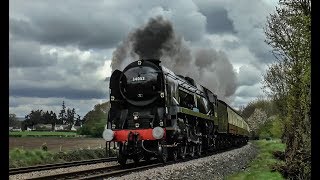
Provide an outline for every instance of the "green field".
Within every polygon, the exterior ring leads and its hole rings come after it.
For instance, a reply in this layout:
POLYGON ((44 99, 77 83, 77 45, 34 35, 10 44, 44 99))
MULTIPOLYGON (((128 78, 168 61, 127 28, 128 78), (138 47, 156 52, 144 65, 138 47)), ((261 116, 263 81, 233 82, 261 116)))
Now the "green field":
POLYGON ((35 137, 48 136, 75 136, 78 134, 75 132, 59 132, 43 131, 23 131, 19 132, 9 132, 9 136, 22 137, 31 136, 35 137))
POLYGON ((281 180, 285 179, 282 176, 279 172, 272 172, 271 169, 272 165, 277 164, 275 163, 280 163, 281 161, 274 158, 272 152, 277 151, 284 151, 285 149, 285 144, 283 144, 278 140, 272 140, 268 141, 264 140, 260 140, 256 141, 253 141, 253 144, 257 146, 259 150, 259 152, 256 158, 250 163, 248 168, 244 171, 234 174, 226 178, 228 180, 254 180, 258 179, 261 180, 281 180))

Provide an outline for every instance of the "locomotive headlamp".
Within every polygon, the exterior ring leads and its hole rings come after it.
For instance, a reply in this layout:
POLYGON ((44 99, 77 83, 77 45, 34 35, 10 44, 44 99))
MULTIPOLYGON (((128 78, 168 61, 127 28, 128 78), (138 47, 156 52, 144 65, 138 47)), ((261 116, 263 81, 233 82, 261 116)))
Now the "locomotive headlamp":
POLYGON ((139 113, 138 112, 134 112, 133 114, 133 118, 134 120, 138 120, 139 116, 139 113))
POLYGON ((152 134, 155 139, 161 139, 164 135, 164 129, 160 127, 156 127, 152 130, 152 134))
POLYGON ((110 98, 111 101, 114 101, 115 99, 114 95, 113 97, 112 95, 110 98))
POLYGON ((164 92, 161 92, 160 95, 161 98, 164 98, 164 92))
POLYGON ((114 137, 114 132, 110 129, 106 129, 104 130, 102 135, 105 140, 107 141, 111 141, 114 137))

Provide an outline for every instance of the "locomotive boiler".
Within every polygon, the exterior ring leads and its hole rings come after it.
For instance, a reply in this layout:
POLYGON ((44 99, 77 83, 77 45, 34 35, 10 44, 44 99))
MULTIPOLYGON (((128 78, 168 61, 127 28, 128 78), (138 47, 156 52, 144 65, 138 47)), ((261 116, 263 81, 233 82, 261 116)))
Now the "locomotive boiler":
POLYGON ((166 162, 169 157, 176 161, 179 158, 183 159, 187 156, 200 156, 205 153, 221 148, 244 144, 248 141, 249 129, 248 125, 238 113, 223 101, 219 100, 213 92, 196 82, 191 78, 178 75, 165 67, 160 65, 161 61, 154 59, 134 61, 122 70, 115 70, 110 77, 110 99, 111 107, 108 115, 107 124, 102 137, 108 142, 116 142, 118 147, 118 162, 122 165, 126 164, 127 160, 131 159, 137 162, 142 159, 149 160, 154 157, 159 159, 162 162, 166 162))

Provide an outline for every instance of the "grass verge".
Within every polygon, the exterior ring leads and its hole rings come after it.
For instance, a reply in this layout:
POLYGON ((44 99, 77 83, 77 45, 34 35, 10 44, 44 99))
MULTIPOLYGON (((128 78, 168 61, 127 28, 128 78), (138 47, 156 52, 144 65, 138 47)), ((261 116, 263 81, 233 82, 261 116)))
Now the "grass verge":
POLYGON ((22 131, 20 132, 9 132, 9 136, 14 137, 27 137, 25 136, 32 137, 42 137, 55 136, 60 137, 58 136, 67 137, 74 137, 78 134, 75 132, 62 132, 54 131, 56 132, 46 131, 22 131))
POLYGON ((272 152, 277 151, 284 151, 285 149, 285 144, 283 144, 278 140, 269 140, 271 141, 263 140, 258 140, 256 141, 252 141, 254 145, 258 146, 259 152, 256 158, 250 163, 248 168, 244 171, 237 173, 227 177, 226 179, 229 180, 258 180, 256 179, 263 180, 282 180, 284 179, 280 173, 278 172, 272 172, 272 166, 276 164, 277 163, 284 163, 273 156, 272 152))
MULTIPOLYGON (((25 150, 16 148, 10 151, 9 152, 9 168, 14 168, 30 166, 45 164, 58 163, 85 160, 103 158, 107 157, 106 156, 106 151, 104 148, 98 149, 82 149, 64 152, 53 153, 53 152, 41 150, 25 150)), ((116 153, 112 152, 111 156, 114 156, 115 154, 116 153)))

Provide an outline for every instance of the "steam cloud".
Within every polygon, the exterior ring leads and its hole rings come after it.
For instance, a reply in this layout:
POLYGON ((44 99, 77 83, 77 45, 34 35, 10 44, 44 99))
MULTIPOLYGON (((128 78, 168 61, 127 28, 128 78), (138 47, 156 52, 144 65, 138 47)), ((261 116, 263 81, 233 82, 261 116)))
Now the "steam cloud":
POLYGON ((177 74, 190 77, 216 94, 217 94, 219 99, 226 100, 226 98, 234 94, 236 87, 236 76, 233 70, 233 67, 223 52, 218 52, 212 48, 202 49, 191 49, 183 38, 175 33, 171 23, 160 16, 155 18, 151 18, 146 25, 130 33, 126 39, 121 42, 121 43, 113 53, 111 66, 112 70, 118 69, 122 70, 130 63, 139 59, 148 59, 152 58, 161 60, 161 64, 170 69, 177 74))

